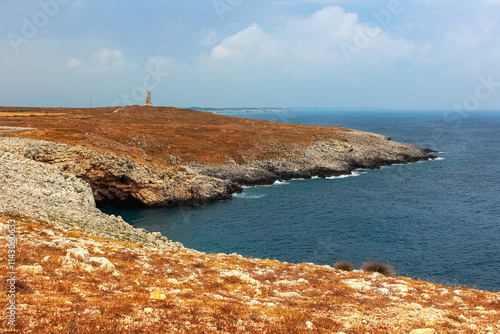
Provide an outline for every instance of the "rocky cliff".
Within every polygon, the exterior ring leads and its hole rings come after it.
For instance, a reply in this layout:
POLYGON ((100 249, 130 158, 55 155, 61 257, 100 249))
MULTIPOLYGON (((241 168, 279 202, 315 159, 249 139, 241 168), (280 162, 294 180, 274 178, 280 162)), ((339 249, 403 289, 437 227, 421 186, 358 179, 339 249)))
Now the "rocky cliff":
POLYGON ((308 263, 294 264, 262 259, 250 259, 237 254, 208 254, 185 248, 155 233, 133 228, 119 217, 107 216, 95 208, 92 192, 87 183, 50 165, 36 162, 11 153, 0 152, 0 246, 0 272, 9 274, 10 280, 1 279, 0 290, 10 292, 0 294, 0 305, 10 305, 15 300, 15 325, 0 321, 0 330, 8 332, 37 333, 243 333, 385 333, 403 334, 474 333, 491 334, 500 332, 500 294, 459 287, 450 287, 402 277, 384 276, 376 272, 348 271, 308 263), (14 246, 15 256, 8 259, 7 245, 14 246))
MULTIPOLYGON (((63 172, 71 174, 88 182, 93 190, 96 201, 113 201, 117 204, 156 206, 168 206, 193 203, 202 203, 231 198, 231 194, 242 191, 241 185, 271 184, 277 180, 285 180, 295 178, 325 177, 335 175, 348 174, 356 168, 377 168, 395 163, 408 163, 432 158, 430 150, 407 144, 393 142, 384 136, 346 129, 343 141, 331 140, 324 140, 307 147, 295 147, 288 156, 264 159, 247 159, 242 163, 209 164, 201 162, 193 162, 166 167, 138 162, 126 156, 83 147, 28 138, 0 137, 0 151, 11 152, 36 161, 53 165, 63 172)), ((283 150, 277 142, 271 150, 283 150)))
POLYGON ((171 242, 166 238, 157 233, 153 235, 144 229, 136 229, 124 221, 121 217, 109 216, 101 212, 96 206, 91 188, 87 183, 71 174, 61 172, 57 167, 27 159, 15 154, 0 151, 0 212, 11 215, 26 217, 35 221, 47 223, 57 223, 66 230, 77 230, 94 235, 117 239, 134 241, 167 248, 171 247, 178 248, 183 246, 179 244, 171 242))
POLYGON ((241 185, 269 184, 282 179, 319 177, 346 174, 357 168, 378 168, 384 165, 432 159, 431 150, 395 142, 384 136, 338 127, 309 126, 230 117, 183 109, 128 106, 121 108, 72 109, 58 108, 14 108, 0 107, 3 123, 16 129, 25 128, 24 132, 0 134, 0 151, 15 153, 27 158, 54 165, 62 172, 73 174, 89 183, 97 202, 113 201, 130 205, 161 206, 207 202, 231 198, 231 194, 242 191, 241 185))
MULTIPOLYGON (((388 277, 375 273, 356 271, 346 272, 330 267, 304 263, 294 264, 268 260, 247 258, 236 254, 208 254, 185 248, 150 244, 151 246, 90 235, 71 227, 70 217, 47 223, 34 220, 29 216, 0 212, 0 244, 5 251, 12 225, 16 227, 15 234, 17 239, 15 268, 16 274, 14 288, 4 279, 0 281, 1 291, 16 291, 16 326, 10 326, 7 321, 0 321, 0 331, 27 333, 190 333, 321 333, 432 334, 492 334, 500 332, 500 294, 459 287, 451 287, 400 277, 388 277)), ((88 188, 78 195, 74 190, 83 188, 80 181, 60 178, 58 170, 41 168, 31 162, 4 155, 0 164, 17 165, 21 175, 33 177, 38 175, 22 172, 23 168, 38 170, 40 180, 56 182, 54 188, 64 194, 75 209, 93 207, 88 201, 88 188)), ((0 257, 2 273, 6 272, 7 252, 2 250, 0 257)), ((8 305, 12 299, 5 293, 0 293, 0 305, 8 305)), ((97 218, 91 213, 86 221, 90 224, 97 218)), ((12 196, 25 196, 18 193, 8 193, 12 196)), ((114 217, 109 224, 118 224, 114 217)))
POLYGON ((95 201, 113 201, 117 204, 123 202, 130 205, 165 206, 192 203, 200 203, 230 198, 232 193, 242 190, 236 183, 195 173, 187 173, 183 167, 160 168, 135 161, 129 158, 110 153, 89 149, 82 146, 73 146, 65 144, 27 138, 2 137, 0 141, 0 151, 14 153, 35 161, 52 165, 68 175, 73 175, 86 181, 92 189, 95 201))
MULTIPOLYGON (((2 280, 0 286, 1 291, 14 291, 15 298, 5 293, 0 294, 0 305, 10 305, 15 301, 15 326, 1 320, 0 331, 30 333, 314 333, 392 333, 403 334, 480 333, 491 334, 500 332, 500 294, 461 287, 448 287, 427 282, 358 271, 345 272, 328 266, 283 263, 277 261, 245 258, 241 255, 207 254, 188 249, 156 233, 134 228, 118 217, 109 216, 96 209, 95 200, 131 200, 148 205, 167 205, 227 198, 243 184, 269 183, 281 178, 337 175, 358 168, 374 168, 393 163, 402 163, 430 159, 430 150, 393 142, 382 136, 337 128, 333 134, 314 141, 304 139, 305 131, 294 141, 252 141, 256 146, 239 156, 229 147, 219 147, 218 163, 202 157, 203 150, 194 155, 198 140, 178 150, 170 165, 134 156, 134 148, 125 148, 120 155, 108 147, 99 149, 85 147, 64 136, 66 144, 30 138, 0 137, 0 246, 1 274, 15 270, 15 282, 2 280), (7 245, 15 248, 15 257, 6 251, 7 245)), ((55 138, 37 130, 28 135, 55 138)), ((280 125, 265 123, 263 129, 279 129, 280 125)), ((330 130, 313 128, 315 134, 330 130)), ((92 145, 103 143, 101 138, 92 145)))
MULTIPOLYGON (((431 154, 432 150, 408 144, 394 142, 385 136, 353 130, 344 129, 342 133, 342 140, 322 140, 306 147, 296 147, 284 157, 248 161, 244 164, 233 163, 227 164, 191 164, 189 170, 205 175, 235 182, 239 184, 248 186, 264 184, 271 184, 278 180, 286 180, 296 178, 303 178, 336 176, 344 174, 349 174, 354 170, 359 168, 374 169, 393 164, 404 164, 419 161, 423 161, 434 158, 431 154)), ((270 150, 278 152, 286 149, 275 142, 270 150)))

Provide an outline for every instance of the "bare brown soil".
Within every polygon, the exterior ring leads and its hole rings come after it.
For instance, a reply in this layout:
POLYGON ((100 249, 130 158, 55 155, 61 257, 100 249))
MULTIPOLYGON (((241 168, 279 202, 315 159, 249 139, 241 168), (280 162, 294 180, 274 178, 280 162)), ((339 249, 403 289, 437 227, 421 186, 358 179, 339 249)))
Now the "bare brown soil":
POLYGON ((122 155, 127 154, 138 161, 164 165, 173 157, 181 158, 176 162, 189 162, 196 161, 210 163, 226 163, 232 160, 238 163, 243 163, 249 159, 258 158, 278 158, 294 152, 299 147, 308 146, 316 142, 327 139, 341 140, 344 128, 297 125, 229 117, 197 111, 167 107, 151 107, 130 106, 122 108, 113 107, 85 109, 0 107, 0 125, 5 126, 28 127, 37 128, 37 131, 19 133, 11 136, 27 137, 65 143, 73 145, 81 145, 122 155))

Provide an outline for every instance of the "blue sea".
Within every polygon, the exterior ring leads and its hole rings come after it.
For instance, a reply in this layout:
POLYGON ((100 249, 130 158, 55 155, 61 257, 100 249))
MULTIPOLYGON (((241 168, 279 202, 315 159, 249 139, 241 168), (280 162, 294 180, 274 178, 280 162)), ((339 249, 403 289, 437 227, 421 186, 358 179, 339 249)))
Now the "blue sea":
POLYGON ((492 291, 500 291, 500 112, 479 112, 461 113, 441 111, 411 111, 297 109, 282 113, 230 115, 236 117, 243 117, 291 123, 345 127, 387 135, 394 140, 428 147, 439 152, 437 160, 386 167, 379 170, 358 170, 348 177, 288 181, 268 186, 246 188, 231 200, 205 205, 163 209, 105 209, 104 212, 120 215, 134 226, 161 232, 170 239, 200 251, 214 253, 236 253, 255 258, 267 258, 296 263, 309 262, 332 265, 337 261, 349 261, 359 268, 364 261, 378 260, 392 264, 399 275, 450 285, 460 285, 492 291))

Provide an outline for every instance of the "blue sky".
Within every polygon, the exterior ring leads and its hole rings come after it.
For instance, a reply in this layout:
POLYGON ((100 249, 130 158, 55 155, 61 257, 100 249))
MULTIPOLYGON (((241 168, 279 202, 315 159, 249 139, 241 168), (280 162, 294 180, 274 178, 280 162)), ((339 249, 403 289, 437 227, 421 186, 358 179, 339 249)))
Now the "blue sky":
POLYGON ((185 107, 195 106, 228 107, 249 106, 420 109, 447 110, 460 107, 469 110, 500 109, 500 0, 332 0, 156 0, 142 1, 120 0, 0 0, 0 105, 22 106, 87 107, 91 99, 93 106, 144 104, 146 90, 152 91, 154 105, 185 107))

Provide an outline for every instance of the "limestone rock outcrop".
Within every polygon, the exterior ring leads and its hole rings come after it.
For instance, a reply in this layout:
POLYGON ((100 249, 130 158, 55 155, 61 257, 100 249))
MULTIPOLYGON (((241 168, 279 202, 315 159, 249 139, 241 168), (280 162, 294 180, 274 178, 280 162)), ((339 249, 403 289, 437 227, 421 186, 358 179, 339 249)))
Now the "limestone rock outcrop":
POLYGON ((241 187, 233 182, 198 174, 188 173, 179 168, 163 169, 141 163, 110 153, 88 149, 84 147, 27 138, 0 137, 0 151, 11 152, 36 161, 53 165, 61 171, 85 180, 91 187, 96 201, 114 200, 119 201, 129 201, 148 206, 170 206, 178 204, 207 202, 230 198, 232 193, 241 191, 241 187))
POLYGON ((310 178, 314 176, 325 177, 349 174, 354 170, 359 168, 374 169, 393 164, 403 164, 431 159, 433 151, 429 149, 407 144, 392 141, 385 136, 353 130, 346 130, 343 134, 346 139, 339 141, 334 140, 318 142, 300 150, 298 154, 294 154, 285 159, 256 160, 243 165, 234 163, 222 165, 191 165, 190 171, 213 177, 232 181, 242 185, 250 185, 270 184, 278 180, 284 180, 296 178, 310 178))
MULTIPOLYGON (((135 241, 164 248, 182 248, 182 244, 170 242, 166 237, 154 235, 143 229, 136 229, 127 223, 120 217, 110 216, 105 214, 96 208, 91 188, 85 181, 70 174, 63 173, 54 166, 33 161, 15 154, 0 151, 0 212, 16 215, 25 216, 40 222, 61 223, 68 229, 77 230, 108 238, 135 241)), ((90 261, 88 252, 77 249, 70 249, 69 253, 85 262, 90 261)), ((54 232, 47 230, 42 233, 50 236, 54 232)))
MULTIPOLYGON (((375 169, 385 165, 407 163, 432 159, 431 150, 413 145, 393 142, 387 137, 371 133, 345 129, 342 140, 325 140, 313 143, 306 147, 296 147, 288 154, 280 154, 280 158, 260 159, 248 157, 245 162, 224 164, 211 164, 192 162, 188 164, 165 167, 150 164, 140 163, 127 157, 85 147, 28 138, 0 137, 0 151, 11 152, 36 161, 51 164, 63 172, 86 181, 90 186, 96 201, 115 201, 132 205, 157 206, 172 206, 182 204, 203 203, 226 199, 230 199, 232 194, 242 191, 241 185, 252 185, 271 184, 278 180, 301 178, 336 176, 349 173, 358 168, 375 169)), ((85 201, 93 202, 91 196, 87 192, 85 201)), ((75 187, 83 187, 75 182, 75 187)))

